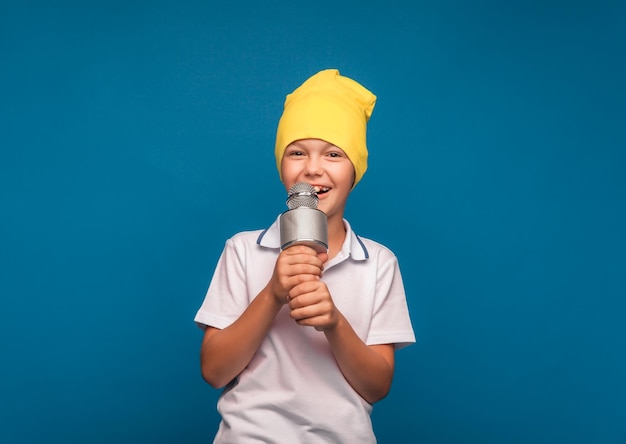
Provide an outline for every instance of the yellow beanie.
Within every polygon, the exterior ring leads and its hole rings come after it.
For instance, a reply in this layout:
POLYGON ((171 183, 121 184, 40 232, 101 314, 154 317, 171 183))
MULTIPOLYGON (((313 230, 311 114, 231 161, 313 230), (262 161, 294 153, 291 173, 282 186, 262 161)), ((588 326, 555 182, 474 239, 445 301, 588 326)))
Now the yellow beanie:
POLYGON ((284 110, 278 125, 275 149, 276 164, 280 175, 283 156, 287 146, 295 141, 305 139, 321 139, 342 149, 353 164, 355 171, 355 185, 360 181, 367 168, 368 151, 366 144, 366 127, 376 102, 376 96, 354 80, 340 75, 337 69, 327 69, 313 75, 292 93, 287 96, 284 105, 284 110))

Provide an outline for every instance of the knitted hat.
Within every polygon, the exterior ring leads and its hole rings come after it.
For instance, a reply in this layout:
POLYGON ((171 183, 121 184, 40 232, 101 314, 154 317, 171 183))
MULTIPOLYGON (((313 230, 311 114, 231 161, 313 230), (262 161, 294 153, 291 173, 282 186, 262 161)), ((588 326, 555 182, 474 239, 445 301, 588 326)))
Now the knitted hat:
POLYGON ((303 139, 321 139, 343 149, 355 169, 355 185, 360 181, 367 168, 366 126, 375 106, 376 96, 354 80, 340 75, 337 69, 327 69, 313 75, 292 93, 287 96, 284 105, 284 110, 278 125, 275 149, 276 164, 280 175, 282 160, 286 147, 295 141, 303 139))

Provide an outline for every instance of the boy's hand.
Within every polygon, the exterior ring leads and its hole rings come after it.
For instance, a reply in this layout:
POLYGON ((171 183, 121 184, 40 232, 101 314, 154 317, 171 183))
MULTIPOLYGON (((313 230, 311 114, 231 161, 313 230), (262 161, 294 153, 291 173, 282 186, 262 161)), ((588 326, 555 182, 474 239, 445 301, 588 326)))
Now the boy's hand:
POLYGON ((289 293, 289 300, 288 304, 291 311, 291 317, 296 320, 299 325, 306 326, 313 326, 316 330, 321 331, 332 329, 337 326, 340 318, 340 314, 333 301, 329 291, 325 283, 319 280, 313 280, 300 283, 293 288, 289 293))
POLYGON ((269 284, 272 292, 280 303, 287 303, 289 299, 289 294, 292 289, 299 284, 310 281, 318 281, 322 274, 323 264, 327 258, 326 254, 317 254, 312 248, 302 245, 296 245, 283 250, 278 256, 272 277, 269 284))

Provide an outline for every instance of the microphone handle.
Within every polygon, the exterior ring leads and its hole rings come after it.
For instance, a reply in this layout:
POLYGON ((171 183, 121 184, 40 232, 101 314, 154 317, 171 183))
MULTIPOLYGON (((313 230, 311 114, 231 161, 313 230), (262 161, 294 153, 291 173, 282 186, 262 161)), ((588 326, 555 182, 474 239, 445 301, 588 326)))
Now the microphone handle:
POLYGON ((327 218, 326 214, 319 210, 306 207, 299 207, 283 213, 280 218, 280 241, 282 250, 294 245, 306 245, 313 248, 317 253, 328 252, 328 239, 327 218))

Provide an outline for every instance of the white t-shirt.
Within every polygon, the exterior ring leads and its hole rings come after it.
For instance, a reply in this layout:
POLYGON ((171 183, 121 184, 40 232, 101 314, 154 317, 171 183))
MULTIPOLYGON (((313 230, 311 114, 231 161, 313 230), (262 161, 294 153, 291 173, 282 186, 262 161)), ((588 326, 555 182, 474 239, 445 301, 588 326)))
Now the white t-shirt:
MULTIPOLYGON (((222 419, 215 443, 376 443, 370 419, 372 406, 354 391, 343 376, 333 356, 324 334, 310 327, 299 326, 289 315, 288 307, 284 306, 276 317, 267 336, 246 368, 224 390, 217 404, 222 419)), ((335 304, 361 339, 368 345, 394 343, 398 349, 415 341, 409 315, 401 276, 396 258, 390 250, 378 243, 355 235, 345 220, 347 235, 341 251, 326 264, 322 279, 326 283, 335 304)), ((229 239, 220 258, 204 301, 195 318, 200 327, 210 326, 222 329, 233 323, 266 285, 272 275, 280 244, 278 219, 268 230, 243 232, 229 239)))

